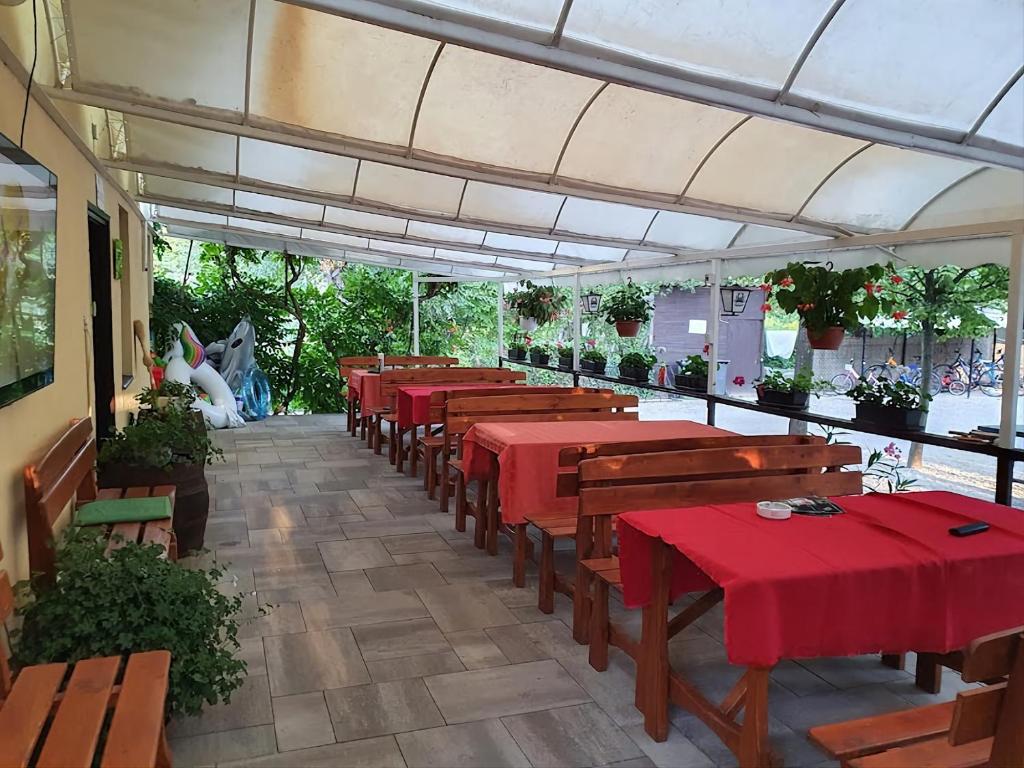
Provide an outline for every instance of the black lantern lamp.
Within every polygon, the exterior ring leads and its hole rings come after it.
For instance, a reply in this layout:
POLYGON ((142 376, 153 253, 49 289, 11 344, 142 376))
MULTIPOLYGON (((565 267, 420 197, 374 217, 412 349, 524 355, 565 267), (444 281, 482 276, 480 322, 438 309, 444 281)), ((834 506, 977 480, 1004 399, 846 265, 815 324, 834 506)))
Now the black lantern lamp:
POLYGON ((590 315, 594 315, 598 314, 600 306, 601 298, 600 294, 591 292, 581 296, 580 303, 583 313, 590 315))
POLYGON ((733 286, 725 286, 720 288, 721 304, 721 311, 722 315, 735 316, 741 315, 744 311, 750 296, 751 289, 735 285, 733 286))

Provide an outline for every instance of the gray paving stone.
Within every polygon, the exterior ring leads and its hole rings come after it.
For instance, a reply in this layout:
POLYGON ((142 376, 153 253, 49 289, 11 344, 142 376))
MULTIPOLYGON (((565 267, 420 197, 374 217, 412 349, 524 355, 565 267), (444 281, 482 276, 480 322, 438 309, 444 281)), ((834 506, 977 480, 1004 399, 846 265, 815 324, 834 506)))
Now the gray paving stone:
POLYGON ((234 569, 275 568, 292 565, 315 564, 323 564, 319 549, 315 547, 294 547, 283 545, 279 547, 241 547, 221 548, 216 551, 216 558, 219 563, 234 569))
POLYGON ((330 600, 336 598, 337 594, 333 586, 329 583, 325 585, 313 585, 285 587, 278 589, 263 590, 257 593, 259 600, 264 603, 274 604, 292 602, 330 600))
POLYGON ((635 693, 635 670, 632 660, 622 652, 614 651, 610 654, 608 669, 604 672, 599 672, 593 669, 585 657, 572 657, 560 659, 560 663, 570 674, 618 725, 624 726, 643 722, 643 715, 634 707, 635 693))
POLYGON ((413 519, 373 520, 365 522, 345 524, 341 528, 349 539, 355 539, 374 538, 432 532, 432 527, 417 517, 413 519))
POLYGON ((624 730, 657 768, 712 768, 715 764, 710 758, 676 728, 670 725, 667 740, 663 742, 656 742, 647 735, 642 724, 626 726, 624 730))
POLYGON ((485 633, 507 659, 514 664, 552 658, 540 648, 526 630, 526 626, 522 624, 507 625, 485 629, 485 633))
POLYGON ((445 560, 457 559, 459 556, 449 549, 405 554, 391 554, 396 565, 408 565, 420 563, 436 563, 445 560))
POLYGON ((618 762, 644 756, 641 750, 596 704, 585 704, 502 718, 502 721, 526 755, 534 765, 586 768, 618 762))
POLYGON ((791 700, 775 703, 771 707, 771 715, 797 731, 804 731, 813 726, 874 715, 908 708, 908 702, 880 685, 870 685, 855 689, 795 698, 791 700))
POLYGON ((245 679, 240 687, 232 693, 230 702, 205 707, 200 716, 175 718, 171 723, 167 733, 169 738, 179 738, 272 724, 273 719, 268 678, 264 676, 250 676, 245 679))
POLYGON ((383 661, 367 661, 367 667, 373 681, 380 682, 413 678, 421 678, 427 676, 461 671, 465 669, 458 657, 452 650, 444 652, 396 658, 383 661))
POLYGON ((427 677, 425 681, 447 722, 452 723, 518 714, 587 702, 591 699, 557 662, 550 660, 427 677))
POLYGON ((325 693, 337 741, 347 741, 444 725, 444 721, 422 680, 413 679, 328 690, 325 693))
POLYGON ((290 506, 274 506, 269 509, 255 509, 246 511, 246 523, 250 529, 289 528, 296 527, 302 527, 306 525, 306 519, 298 505, 290 506))
POLYGON ((282 753, 254 759, 221 764, 226 768, 407 768, 395 739, 392 735, 360 741, 356 741, 282 753))
POLYGON ((365 539, 350 541, 334 541, 322 542, 317 545, 321 553, 328 571, 346 571, 394 565, 394 561, 378 539, 365 539))
POLYGON ((228 761, 245 760, 275 753, 277 749, 274 725, 263 725, 251 727, 168 740, 174 765, 183 767, 190 766, 209 766, 228 761))
POLYGON ((278 697, 272 700, 276 734, 279 751, 284 751, 314 747, 334 743, 335 737, 323 692, 317 691, 309 693, 278 697))
POLYGON ((391 536, 382 539, 382 543, 392 555, 418 553, 433 551, 451 551, 449 546, 432 528, 430 532, 407 534, 391 536))
POLYGON ((442 631, 451 632, 468 629, 477 629, 518 623, 515 616, 509 611, 496 595, 483 584, 459 584, 417 590, 417 593, 442 631))
POLYGON ((409 768, 528 768, 531 764, 502 723, 496 720, 487 720, 400 734, 396 738, 409 768))
POLYGON ((271 687, 274 696, 280 696, 361 684, 370 682, 369 674, 361 657, 351 630, 343 628, 326 631, 312 631, 301 634, 265 638, 264 642, 271 687))
POLYGON ((254 568, 255 590, 262 592, 267 590, 301 586, 321 585, 332 586, 330 576, 323 564, 311 563, 313 564, 290 565, 274 568, 254 568))
POLYGON ((238 635, 239 639, 247 638, 262 637, 299 633, 304 632, 306 628, 298 602, 283 603, 262 605, 263 614, 245 622, 239 628, 238 635))
POLYGON ((462 630, 456 632, 448 633, 445 637, 466 669, 481 669, 506 665, 511 662, 491 639, 484 630, 462 630))
POLYGON ((360 570, 356 571, 350 571, 334 572, 330 574, 331 581, 338 596, 343 598, 358 593, 369 593, 373 592, 372 586, 363 571, 360 570))
POLYGON ((814 659, 800 661, 801 665, 837 688, 852 688, 871 684, 895 682, 906 679, 909 675, 905 671, 890 668, 882 664, 878 654, 851 657, 814 659))
POLYGON ((440 586, 446 583, 431 564, 426 564, 399 565, 376 568, 369 568, 364 571, 375 591, 380 592, 398 589, 412 589, 435 586, 440 586))
POLYGON ((236 658, 239 658, 246 663, 246 675, 250 677, 265 675, 267 674, 264 649, 262 637, 254 637, 239 640, 240 649, 236 654, 236 658))
POLYGON ((364 660, 368 662, 450 651, 451 647, 445 637, 438 629, 433 620, 428 618, 396 622, 391 622, 355 627, 353 632, 364 660))
POLYGON ((407 590, 391 590, 393 591, 372 594, 372 598, 365 594, 357 593, 340 596, 332 600, 308 601, 301 603, 308 629, 323 629, 363 625, 427 617, 428 613, 423 604, 414 592, 407 590))

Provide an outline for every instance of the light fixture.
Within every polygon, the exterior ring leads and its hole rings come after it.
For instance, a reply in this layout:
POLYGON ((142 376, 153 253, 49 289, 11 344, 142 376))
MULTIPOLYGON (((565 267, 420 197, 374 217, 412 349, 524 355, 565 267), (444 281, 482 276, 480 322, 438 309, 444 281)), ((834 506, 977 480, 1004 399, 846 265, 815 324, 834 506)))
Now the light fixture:
POLYGON ((720 288, 721 304, 721 312, 723 315, 734 316, 741 315, 746 306, 752 289, 734 285, 732 286, 725 286, 720 288))
POLYGON ((599 293, 588 293, 580 297, 580 305, 582 310, 585 314, 592 315, 596 314, 599 312, 601 297, 599 293))

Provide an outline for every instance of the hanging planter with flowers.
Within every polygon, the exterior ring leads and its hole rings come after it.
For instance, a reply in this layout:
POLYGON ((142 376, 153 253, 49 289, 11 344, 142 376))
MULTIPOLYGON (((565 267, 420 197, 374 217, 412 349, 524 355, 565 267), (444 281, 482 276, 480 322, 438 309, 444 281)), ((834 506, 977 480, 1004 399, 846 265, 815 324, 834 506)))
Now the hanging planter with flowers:
POLYGON ((872 320, 881 313, 889 314, 892 310, 893 301, 884 294, 881 282, 892 267, 875 264, 836 272, 830 262, 823 266, 794 262, 781 269, 768 273, 762 288, 765 292, 764 312, 770 311, 772 299, 785 312, 798 314, 804 324, 810 346, 816 349, 838 349, 846 332, 856 330, 863 321, 872 320))
POLYGON ((518 315, 520 328, 524 331, 531 332, 544 325, 560 317, 565 308, 566 297, 554 287, 536 285, 529 281, 524 281, 519 283, 520 288, 508 295, 506 303, 508 307, 518 315))
POLYGON ((611 325, 615 325, 619 337, 636 337, 642 325, 650 319, 653 307, 644 290, 629 279, 626 284, 611 290, 603 296, 603 306, 606 322, 611 325))

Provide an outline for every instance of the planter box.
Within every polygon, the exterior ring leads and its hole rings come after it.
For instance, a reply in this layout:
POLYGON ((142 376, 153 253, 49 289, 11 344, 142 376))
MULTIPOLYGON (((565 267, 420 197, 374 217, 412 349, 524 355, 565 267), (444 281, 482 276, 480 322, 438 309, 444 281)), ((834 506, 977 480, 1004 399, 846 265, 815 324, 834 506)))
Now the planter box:
POLYGON ((856 409, 854 421, 879 427, 885 427, 900 431, 921 431, 924 427, 925 412, 919 409, 898 408, 865 403, 856 403, 856 409))
POLYGON ((532 363, 540 365, 548 365, 550 358, 550 354, 542 354, 531 352, 530 355, 530 359, 532 363))
MULTIPOLYGON (((571 356, 567 358, 559 356, 557 366, 560 370, 567 371, 573 371, 573 359, 571 356)), ((581 364, 582 367, 582 361, 581 364)))
POLYGON ((511 350, 511 349, 507 351, 507 355, 508 359, 516 361, 525 361, 527 354, 525 350, 511 350))
POLYGON ((756 389, 759 403, 770 406, 786 408, 794 410, 803 410, 807 409, 809 402, 809 393, 797 391, 780 391, 767 388, 760 384, 756 389))
POLYGON ((580 366, 582 371, 604 375, 606 370, 606 361, 581 360, 580 366))
POLYGON ((152 467, 118 463, 112 463, 101 466, 98 473, 98 484, 100 488, 115 488, 168 485, 174 485, 176 489, 172 522, 180 557, 192 551, 202 549, 209 510, 209 492, 203 464, 174 464, 169 471, 152 467))
POLYGON ((619 378, 635 382, 649 383, 650 368, 623 366, 619 366, 619 378))
POLYGON ((694 391, 707 392, 707 376, 697 376, 685 374, 674 374, 674 387, 694 391))

